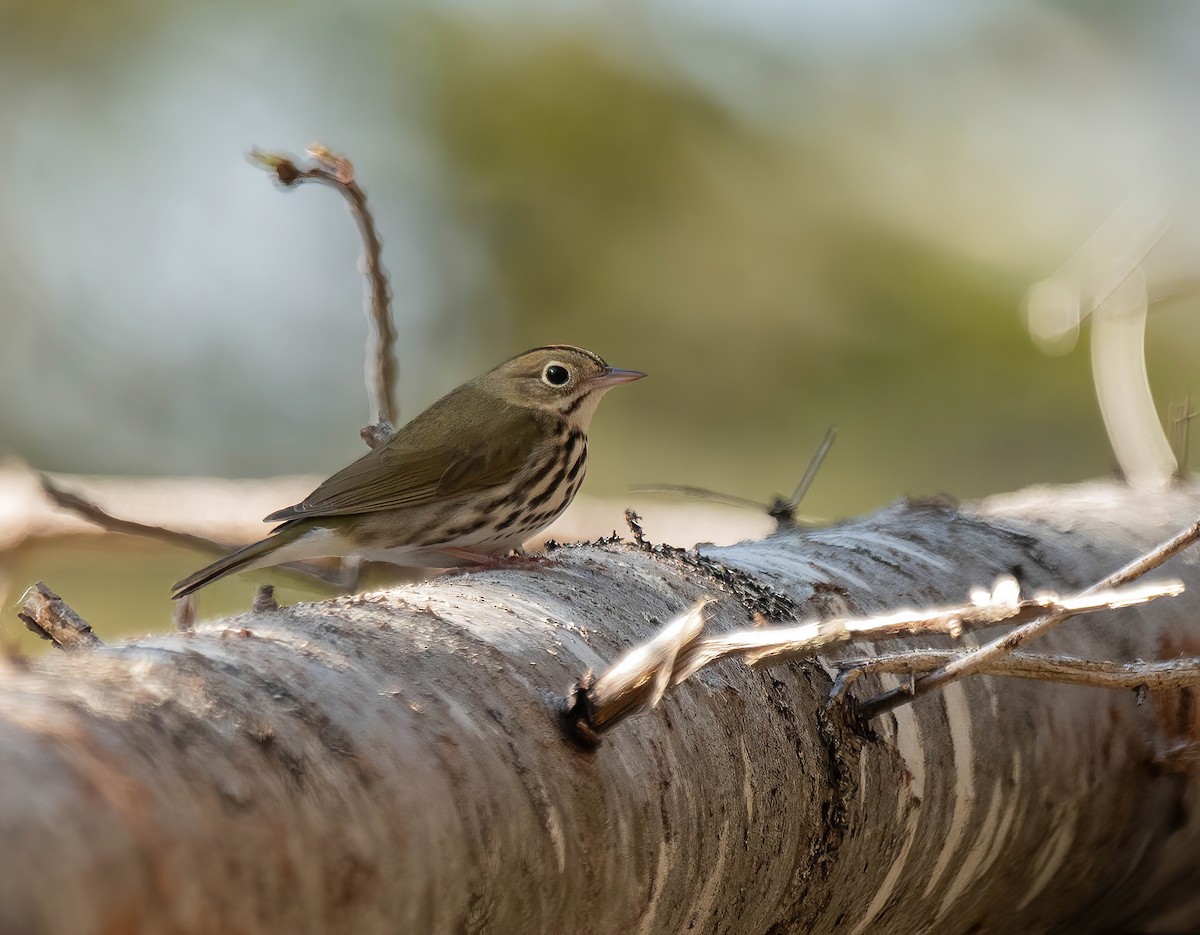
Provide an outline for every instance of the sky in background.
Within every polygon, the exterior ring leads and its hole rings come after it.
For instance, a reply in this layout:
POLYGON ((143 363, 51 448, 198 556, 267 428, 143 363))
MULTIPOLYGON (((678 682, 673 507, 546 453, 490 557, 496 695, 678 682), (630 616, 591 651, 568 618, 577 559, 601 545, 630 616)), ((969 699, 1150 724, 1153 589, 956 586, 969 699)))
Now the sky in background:
MULTIPOLYGON (((315 140, 351 157, 377 215, 394 290, 404 416, 503 358, 537 343, 577 342, 652 378, 608 399, 596 421, 589 489, 614 495, 642 481, 700 484, 757 498, 791 488, 829 423, 841 430, 809 509, 823 515, 855 513, 906 493, 975 496, 1041 481, 1068 481, 1109 473, 1113 464, 1092 396, 1085 344, 1062 357, 1045 357, 1025 335, 1020 306, 1027 287, 1059 267, 1131 193, 1166 195, 1176 204, 1176 223, 1149 261, 1154 281, 1188 280, 1196 274, 1200 8, 1184 3, 735 2, 663 0, 645 2, 177 3, 4 0, 0 23, 0 449, 45 469, 93 473, 257 475, 330 472, 362 453, 356 429, 368 418, 361 374, 365 329, 356 232, 338 196, 322 188, 282 192, 244 158, 251 147, 298 152, 315 140)), ((1199 337, 1195 303, 1180 301, 1155 310, 1147 343, 1160 404, 1193 390, 1199 337)))

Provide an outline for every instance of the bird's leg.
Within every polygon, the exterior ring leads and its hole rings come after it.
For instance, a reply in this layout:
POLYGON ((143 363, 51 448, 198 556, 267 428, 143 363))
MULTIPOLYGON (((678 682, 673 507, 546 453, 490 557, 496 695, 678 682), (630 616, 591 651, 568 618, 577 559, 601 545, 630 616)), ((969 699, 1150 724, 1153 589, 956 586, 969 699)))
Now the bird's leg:
POLYGON ((437 550, 440 554, 453 558, 462 563, 461 567, 450 569, 447 574, 461 574, 474 570, 490 570, 499 568, 524 569, 538 568, 556 564, 554 560, 540 554, 531 554, 519 547, 501 555, 482 553, 465 548, 447 547, 437 550))
POLYGON ((453 560, 455 566, 462 565, 471 566, 492 565, 497 557, 491 554, 474 550, 469 548, 447 546, 434 549, 436 554, 453 560))
POLYGON ((504 558, 505 563, 511 567, 539 567, 552 566, 558 564, 555 560, 541 553, 532 553, 519 546, 510 550, 504 558))

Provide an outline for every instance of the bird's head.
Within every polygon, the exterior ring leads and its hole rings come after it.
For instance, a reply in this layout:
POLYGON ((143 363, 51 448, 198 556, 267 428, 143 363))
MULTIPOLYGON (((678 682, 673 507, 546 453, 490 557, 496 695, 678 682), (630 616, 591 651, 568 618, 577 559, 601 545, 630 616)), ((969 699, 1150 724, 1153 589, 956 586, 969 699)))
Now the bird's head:
POLYGON ((502 363, 477 381, 480 387, 494 393, 513 405, 537 408, 565 419, 583 429, 587 428, 602 396, 615 385, 640 379, 645 376, 643 372, 613 368, 597 355, 584 349, 568 345, 550 345, 529 350, 502 363))

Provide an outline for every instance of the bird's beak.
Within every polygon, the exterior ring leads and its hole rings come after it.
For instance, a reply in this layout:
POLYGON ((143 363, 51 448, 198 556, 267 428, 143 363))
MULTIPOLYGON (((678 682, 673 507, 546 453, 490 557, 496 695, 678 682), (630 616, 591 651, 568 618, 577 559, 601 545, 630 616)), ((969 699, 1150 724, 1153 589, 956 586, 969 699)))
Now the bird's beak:
POLYGON ((593 384, 603 387, 609 387, 638 380, 646 376, 644 372, 633 370, 620 369, 607 366, 604 371, 593 379, 593 384))

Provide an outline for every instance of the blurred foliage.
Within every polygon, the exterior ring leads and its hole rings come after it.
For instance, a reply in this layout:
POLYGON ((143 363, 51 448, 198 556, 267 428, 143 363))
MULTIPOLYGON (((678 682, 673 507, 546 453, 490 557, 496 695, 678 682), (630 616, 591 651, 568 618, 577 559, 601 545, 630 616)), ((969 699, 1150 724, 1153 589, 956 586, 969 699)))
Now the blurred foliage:
POLYGON ((455 207, 487 240, 495 289, 514 310, 520 345, 533 345, 553 333, 595 348, 622 348, 622 358, 651 371, 654 381, 606 402, 601 425, 619 419, 634 452, 599 441, 596 455, 608 475, 626 483, 664 479, 746 489, 755 496, 790 487, 826 422, 844 426, 824 495, 846 503, 878 502, 903 491, 947 490, 966 496, 1034 480, 1066 479, 1106 468, 1083 358, 1039 359, 1022 332, 1017 312, 1027 281, 881 225, 821 190, 841 180, 827 155, 780 139, 745 123, 679 81, 632 72, 580 36, 545 40, 519 52, 475 34, 451 31, 436 62, 461 63, 435 81, 437 126, 452 168, 455 207), (1020 465, 1068 417, 1086 446, 1055 452, 1054 465, 1029 474, 1020 465), (1058 426, 1045 426, 1038 399, 1056 398, 1058 426))
MULTIPOLYGON (((1199 32, 1194 7, 1016 3, 882 5, 871 18, 834 5, 518 3, 286 4, 9 2, 0 11, 0 124, 7 155, 0 200, 0 448, 48 469, 85 472, 258 474, 331 471, 360 454, 362 321, 353 226, 332 193, 279 194, 240 158, 252 146, 299 149, 315 139, 351 156, 375 209, 395 287, 405 415, 504 357, 538 343, 577 342, 652 378, 611 395, 597 416, 588 491, 618 495, 635 482, 693 483, 761 499, 792 488, 828 424, 839 425, 838 439, 804 511, 831 517, 865 511, 899 495, 947 492, 966 499, 1035 482, 1064 482, 1110 472, 1111 458, 1092 396, 1085 349, 1051 359, 1032 347, 1019 314, 1025 289, 1062 263, 1130 189, 1148 182, 1177 186, 1183 201, 1170 275, 1190 274, 1198 238, 1189 186, 1195 143, 1188 128, 1199 32)), ((1196 303, 1184 301, 1155 316, 1147 346, 1161 403, 1195 388, 1196 303)), ((26 553, 9 580, 46 577, 73 557, 26 553)), ((188 563, 147 555, 146 587, 164 588, 188 563)), ((80 571, 81 591, 109 575, 80 571)), ((162 615, 158 598, 134 612, 162 615)))

